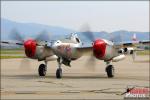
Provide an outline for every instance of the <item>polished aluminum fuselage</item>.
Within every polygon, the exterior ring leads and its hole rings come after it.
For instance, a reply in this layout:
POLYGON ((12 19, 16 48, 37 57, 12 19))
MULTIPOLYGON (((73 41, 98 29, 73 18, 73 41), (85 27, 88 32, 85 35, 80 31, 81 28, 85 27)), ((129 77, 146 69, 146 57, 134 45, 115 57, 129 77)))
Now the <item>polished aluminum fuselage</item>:
POLYGON ((70 40, 68 41, 69 40, 61 41, 59 40, 54 43, 53 44, 53 45, 49 47, 50 46, 37 46, 36 49, 36 53, 34 57, 32 58, 34 59, 38 59, 39 61, 44 60, 48 60, 48 61, 52 60, 56 60, 58 57, 65 58, 70 60, 74 60, 80 58, 82 56, 81 53, 76 49, 81 46, 81 43, 77 43, 70 40))
POLYGON ((103 39, 104 40, 106 44, 106 48, 104 57, 100 59, 103 60, 107 60, 105 61, 110 60, 114 57, 119 56, 118 51, 115 47, 113 43, 110 41, 103 39))
POLYGON ((55 44, 53 47, 53 52, 59 57, 65 58, 70 60, 74 60, 80 58, 82 56, 81 53, 76 49, 81 45, 77 43, 57 43, 59 44, 55 44))

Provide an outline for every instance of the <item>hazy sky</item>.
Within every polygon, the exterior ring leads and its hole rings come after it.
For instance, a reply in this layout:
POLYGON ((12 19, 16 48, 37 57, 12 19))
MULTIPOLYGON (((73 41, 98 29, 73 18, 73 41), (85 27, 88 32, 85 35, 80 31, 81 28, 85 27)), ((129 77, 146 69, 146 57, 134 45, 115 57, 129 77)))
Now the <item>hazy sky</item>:
POLYGON ((82 25, 88 23, 93 31, 105 31, 110 32, 118 30, 140 31, 149 31, 149 1, 1 1, 1 17, 4 18, 16 21, 28 23, 37 23, 56 26, 60 26, 73 29, 76 30, 80 30, 82 25))

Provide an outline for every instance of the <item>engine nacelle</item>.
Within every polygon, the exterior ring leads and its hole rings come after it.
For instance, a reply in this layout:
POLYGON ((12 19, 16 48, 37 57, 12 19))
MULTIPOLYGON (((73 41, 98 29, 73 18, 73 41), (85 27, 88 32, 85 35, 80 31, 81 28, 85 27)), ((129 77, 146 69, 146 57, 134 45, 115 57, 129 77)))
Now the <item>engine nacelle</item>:
POLYGON ((114 46, 113 48, 113 43, 110 41, 102 39, 96 39, 98 40, 94 41, 93 46, 93 53, 96 58, 100 60, 105 60, 106 61, 111 60, 115 55, 116 57, 116 52, 114 46))
POLYGON ((49 48, 48 48, 41 46, 37 46, 36 48, 36 52, 34 58, 32 59, 38 59, 40 61, 45 60, 49 61, 52 60, 56 60, 57 58, 53 53, 51 49, 49 48))
POLYGON ((112 61, 113 62, 117 62, 125 59, 125 55, 120 55, 118 56, 113 58, 112 61))
POLYGON ((36 53, 36 44, 37 44, 35 40, 31 39, 30 39, 24 42, 24 44, 25 52, 26 56, 30 58, 34 58, 36 53))
POLYGON ((24 45, 25 51, 26 56, 33 59, 38 59, 39 61, 44 60, 46 60, 46 57, 48 61, 49 60, 57 59, 57 57, 55 56, 51 56, 55 54, 52 53, 52 50, 46 47, 41 46, 37 46, 37 42, 36 41, 32 39, 27 39, 29 40, 24 41, 24 45))
POLYGON ((107 45, 104 40, 100 39, 96 39, 98 40, 94 41, 93 46, 93 52, 94 56, 98 59, 101 59, 105 56, 106 46, 107 45))

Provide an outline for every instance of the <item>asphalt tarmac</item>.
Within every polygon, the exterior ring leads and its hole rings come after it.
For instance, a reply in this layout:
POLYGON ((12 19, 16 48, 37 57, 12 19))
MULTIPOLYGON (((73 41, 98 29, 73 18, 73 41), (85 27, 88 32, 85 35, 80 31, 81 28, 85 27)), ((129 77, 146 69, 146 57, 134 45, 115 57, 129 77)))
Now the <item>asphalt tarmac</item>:
POLYGON ((94 68, 94 63, 91 62, 91 64, 87 64, 87 62, 89 58, 85 56, 71 63, 72 67, 67 67, 63 65, 62 67, 63 71, 63 78, 61 79, 56 79, 55 74, 57 68, 57 64, 56 61, 54 61, 48 62, 48 66, 47 73, 46 77, 39 77, 38 74, 38 65, 44 62, 39 62, 35 60, 27 59, 1 59, 1 99, 122 99, 126 96, 123 93, 125 92, 128 86, 140 87, 145 88, 149 88, 149 56, 137 56, 136 61, 133 62, 132 58, 129 55, 125 60, 118 62, 113 62, 112 64, 114 65, 115 69, 115 77, 113 78, 107 78, 107 75, 105 71, 106 64, 102 61, 96 60, 96 64, 94 68))

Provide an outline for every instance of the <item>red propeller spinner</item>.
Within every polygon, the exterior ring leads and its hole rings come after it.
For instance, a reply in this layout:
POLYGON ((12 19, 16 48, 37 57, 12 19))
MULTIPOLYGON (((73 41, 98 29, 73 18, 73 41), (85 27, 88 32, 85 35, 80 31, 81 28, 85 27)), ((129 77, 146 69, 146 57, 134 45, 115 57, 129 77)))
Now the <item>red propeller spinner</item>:
POLYGON ((100 39, 98 39, 94 41, 93 46, 93 52, 94 56, 98 59, 100 59, 104 57, 106 48, 106 44, 104 40, 100 39))
POLYGON ((35 40, 31 39, 29 39, 24 42, 25 53, 27 57, 33 58, 35 56, 36 50, 36 44, 37 44, 35 40))

